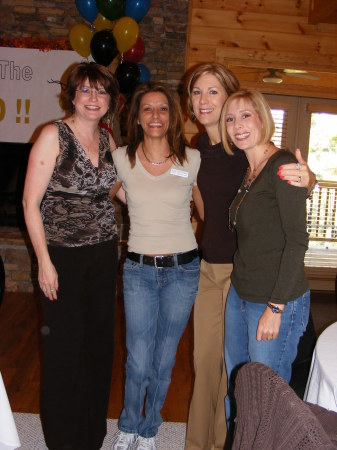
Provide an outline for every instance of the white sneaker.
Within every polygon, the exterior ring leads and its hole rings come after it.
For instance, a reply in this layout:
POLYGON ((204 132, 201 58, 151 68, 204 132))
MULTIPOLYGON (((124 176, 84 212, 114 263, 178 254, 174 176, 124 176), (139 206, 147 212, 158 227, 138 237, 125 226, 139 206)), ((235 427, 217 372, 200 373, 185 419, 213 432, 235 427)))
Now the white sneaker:
POLYGON ((137 438, 137 434, 133 433, 127 433, 119 430, 114 436, 112 442, 111 450, 131 450, 133 449, 133 445, 135 442, 137 438))
POLYGON ((140 436, 139 435, 135 443, 134 450, 156 450, 157 448, 156 443, 157 445, 157 442, 156 437, 147 438, 140 436))

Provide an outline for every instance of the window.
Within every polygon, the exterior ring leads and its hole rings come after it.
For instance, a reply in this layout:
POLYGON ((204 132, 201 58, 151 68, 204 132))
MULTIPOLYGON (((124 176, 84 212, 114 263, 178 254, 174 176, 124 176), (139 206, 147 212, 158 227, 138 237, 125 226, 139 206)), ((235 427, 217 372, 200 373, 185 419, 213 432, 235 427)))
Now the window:
POLYGON ((309 165, 316 174, 319 180, 327 180, 337 182, 337 114, 317 112, 311 112, 311 118, 308 161, 309 165))
POLYGON ((272 115, 274 119, 275 125, 275 131, 274 135, 272 139, 275 145, 280 148, 286 148, 285 139, 287 128, 287 120, 288 114, 286 109, 272 109, 272 115))
POLYGON ((266 95, 275 121, 276 131, 273 139, 276 145, 294 152, 296 148, 300 148, 304 158, 308 160, 310 167, 316 174, 318 179, 322 180, 320 186, 314 193, 307 205, 308 216, 309 248, 306 257, 306 266, 332 268, 337 266, 337 122, 337 101, 333 100, 273 95, 266 95))
POLYGON ((293 151, 294 147, 294 142, 296 138, 296 130, 292 125, 296 120, 297 109, 299 101, 297 97, 274 95, 265 95, 266 98, 271 108, 271 110, 275 123, 276 130, 272 141, 280 148, 293 151))

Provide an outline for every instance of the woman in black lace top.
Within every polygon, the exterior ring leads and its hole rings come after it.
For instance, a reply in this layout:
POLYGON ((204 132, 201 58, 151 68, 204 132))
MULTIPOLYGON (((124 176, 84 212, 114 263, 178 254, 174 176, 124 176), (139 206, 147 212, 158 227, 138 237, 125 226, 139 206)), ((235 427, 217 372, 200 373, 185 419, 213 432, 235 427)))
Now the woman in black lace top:
POLYGON ((37 257, 39 269, 38 278, 41 291, 43 315, 42 337, 43 345, 43 363, 41 401, 41 418, 46 444, 50 450, 93 450, 101 448, 106 432, 106 421, 113 354, 113 318, 117 257, 117 227, 114 215, 114 207, 108 194, 116 180, 116 172, 110 152, 117 146, 108 132, 99 127, 99 121, 110 119, 113 115, 118 94, 118 85, 113 74, 106 68, 94 63, 81 63, 74 68, 68 79, 64 94, 71 106, 72 115, 62 120, 45 126, 31 151, 25 185, 23 201, 26 224, 37 257))

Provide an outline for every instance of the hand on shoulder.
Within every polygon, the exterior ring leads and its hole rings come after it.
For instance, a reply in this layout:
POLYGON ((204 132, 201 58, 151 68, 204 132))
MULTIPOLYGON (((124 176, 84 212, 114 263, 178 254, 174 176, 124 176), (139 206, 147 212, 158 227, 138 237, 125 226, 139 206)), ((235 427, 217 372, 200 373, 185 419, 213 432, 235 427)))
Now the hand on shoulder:
POLYGON ((281 179, 288 182, 288 184, 298 187, 305 187, 310 191, 315 185, 316 181, 316 177, 314 173, 310 169, 310 168, 302 156, 300 149, 296 149, 295 155, 298 162, 296 162, 280 165, 278 174, 281 179))

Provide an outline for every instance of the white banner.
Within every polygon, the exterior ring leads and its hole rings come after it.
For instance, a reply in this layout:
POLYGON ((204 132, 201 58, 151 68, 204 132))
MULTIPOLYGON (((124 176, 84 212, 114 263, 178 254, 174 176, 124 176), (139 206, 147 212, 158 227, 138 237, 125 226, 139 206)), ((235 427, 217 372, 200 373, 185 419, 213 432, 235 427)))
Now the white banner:
POLYGON ((55 50, 43 52, 37 49, 27 49, 4 47, 0 47, 0 142, 34 142, 42 126, 51 121, 64 117, 64 111, 60 108, 58 95, 60 94, 61 88, 59 84, 51 84, 47 81, 55 80, 64 82, 64 75, 72 64, 79 62, 83 59, 80 55, 73 51, 55 50))

